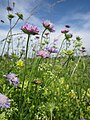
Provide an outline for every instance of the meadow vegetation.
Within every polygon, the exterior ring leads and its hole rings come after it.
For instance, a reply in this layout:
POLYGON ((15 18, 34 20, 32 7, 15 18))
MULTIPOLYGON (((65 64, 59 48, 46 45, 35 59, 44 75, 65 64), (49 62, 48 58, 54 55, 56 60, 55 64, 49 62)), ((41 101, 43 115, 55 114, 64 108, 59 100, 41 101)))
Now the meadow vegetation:
MULTIPOLYGON (((34 25, 27 23, 21 26, 21 33, 14 34, 13 32, 14 28, 20 20, 23 20, 23 13, 12 13, 13 9, 9 5, 7 8, 8 14, 8 18, 10 25, 10 27, 5 39, 3 39, 0 43, 2 43, 2 49, 0 59, 0 120, 90 120, 90 56, 85 55, 86 49, 83 45, 81 37, 77 36, 73 38, 74 34, 70 34, 71 26, 65 24, 65 29, 61 30, 61 33, 63 37, 61 44, 57 48, 57 43, 60 39, 53 39, 51 44, 50 41, 50 34, 53 34, 55 31, 53 23, 47 20, 41 23, 43 27, 43 31, 40 31, 38 27, 34 25), (15 16, 17 19, 14 25, 11 23, 15 16), (12 38, 18 36, 16 39, 12 38), (15 44, 15 40, 18 41, 15 44), (15 47, 13 41, 14 39, 15 47)), ((15 3, 13 3, 13 7, 15 7, 15 3)), ((4 22, 3 20, 0 22, 4 22)))

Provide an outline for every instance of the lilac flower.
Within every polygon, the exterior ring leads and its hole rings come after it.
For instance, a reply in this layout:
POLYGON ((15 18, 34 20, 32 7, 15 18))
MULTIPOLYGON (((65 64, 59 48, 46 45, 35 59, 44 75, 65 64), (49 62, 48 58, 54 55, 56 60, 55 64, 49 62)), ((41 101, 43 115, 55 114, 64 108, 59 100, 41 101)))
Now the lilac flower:
POLYGON ((5 77, 7 80, 8 78, 9 83, 14 85, 16 88, 20 82, 19 81, 17 77, 14 73, 10 73, 2 76, 5 77))
POLYGON ((47 47, 46 50, 47 48, 48 52, 53 53, 58 53, 58 50, 56 48, 52 47, 47 47))
POLYGON ((61 33, 68 33, 70 31, 68 30, 62 30, 61 33))
POLYGON ((47 21, 45 21, 42 23, 45 28, 46 29, 47 29, 51 32, 52 32, 56 31, 54 30, 54 26, 51 22, 46 20, 47 21))
POLYGON ((37 27, 38 26, 29 25, 31 24, 25 24, 27 25, 23 25, 21 28, 21 29, 24 33, 29 34, 35 35, 39 33, 39 31, 37 27))
POLYGON ((3 108, 10 108, 10 99, 4 95, 0 93, 0 107, 3 108))
POLYGON ((50 55, 47 51, 41 50, 39 51, 38 51, 36 55, 39 56, 43 57, 44 58, 48 58, 50 55))
POLYGON ((85 120, 87 119, 81 118, 79 119, 81 120, 85 120))
POLYGON ((70 28, 70 26, 69 25, 65 25, 66 28, 70 28))

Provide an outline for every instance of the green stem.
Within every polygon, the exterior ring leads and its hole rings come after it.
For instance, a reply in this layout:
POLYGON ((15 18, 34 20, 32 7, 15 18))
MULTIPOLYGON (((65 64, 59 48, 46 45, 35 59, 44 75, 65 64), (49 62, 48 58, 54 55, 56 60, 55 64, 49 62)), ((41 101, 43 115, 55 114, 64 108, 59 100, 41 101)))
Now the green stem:
MULTIPOLYGON (((15 33, 17 34, 8 35, 8 37, 12 37, 13 36, 25 34, 26 33, 15 33)), ((0 43, 4 42, 7 38, 7 37, 3 39, 0 41, 0 43)))
MULTIPOLYGON (((8 43, 7 53, 9 54, 10 45, 12 37, 10 36, 8 43)), ((11 30, 12 26, 11 28, 12 23, 12 19, 10 19, 10 35, 12 35, 12 28, 11 30)))
POLYGON ((22 86, 22 90, 24 86, 24 82, 26 77, 27 69, 26 70, 27 66, 27 61, 28 49, 29 45, 30 33, 28 36, 26 48, 25 61, 25 65, 24 72, 24 76, 22 86))
POLYGON ((50 112, 51 114, 51 120, 52 120, 52 111, 50 112))
POLYGON ((81 59, 81 56, 80 56, 75 66, 71 75, 71 77, 72 77, 75 71, 78 66, 79 63, 81 59))
POLYGON ((9 36, 10 31, 15 27, 19 20, 19 18, 18 18, 14 25, 11 27, 7 34, 7 35, 3 48, 1 55, 2 56, 4 52, 5 47, 7 42, 7 40, 9 36))
POLYGON ((53 66, 53 68, 56 62, 56 58, 57 59, 59 54, 60 54, 61 49, 66 38, 64 39, 63 40, 60 47, 58 52, 55 58, 53 66))
MULTIPOLYGON (((33 78, 33 73, 36 69, 36 66, 38 69, 38 66, 41 61, 41 58, 38 62, 38 59, 35 59, 32 64, 33 64, 32 68, 31 69, 30 78, 32 78, 33 78)), ((31 81, 28 81, 26 90, 27 96, 29 92, 28 90, 29 86, 32 80, 32 79, 31 80, 31 81)))
POLYGON ((65 64, 67 69, 70 59, 70 55, 69 55, 67 60, 66 60, 62 66, 63 66, 64 68, 65 64))
MULTIPOLYGON (((24 77, 23 77, 23 83, 22 82, 21 95, 20 95, 20 100, 19 100, 20 102, 19 102, 19 109, 20 109, 20 120, 22 120, 23 117, 23 105, 22 105, 22 107, 21 107, 21 104, 23 104, 24 103, 24 100, 23 100, 23 103, 22 102, 21 99, 22 99, 22 95, 23 95, 24 82, 25 83, 26 75, 27 74, 27 59, 28 58, 27 55, 28 55, 29 39, 30 39, 30 34, 28 34, 27 44, 26 44, 26 54, 25 54, 25 67, 24 67, 24 77)), ((24 98, 23 99, 24 99, 24 98)))
POLYGON ((47 29, 45 28, 43 32, 42 32, 40 44, 40 49, 42 49, 42 44, 43 36, 45 32, 47 29))

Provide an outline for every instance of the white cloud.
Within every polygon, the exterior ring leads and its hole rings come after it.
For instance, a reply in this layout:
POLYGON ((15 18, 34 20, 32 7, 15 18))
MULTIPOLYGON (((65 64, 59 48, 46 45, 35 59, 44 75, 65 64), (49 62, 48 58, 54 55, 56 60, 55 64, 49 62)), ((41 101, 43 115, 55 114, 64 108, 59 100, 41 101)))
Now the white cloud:
MULTIPOLYGON (((56 27, 56 32, 51 35, 51 40, 55 39, 59 39, 58 44, 59 46, 63 38, 61 34, 61 29, 63 29, 64 22, 66 25, 68 21, 68 23, 70 23, 72 33, 76 36, 80 36, 82 39, 83 43, 87 50, 88 51, 90 52, 90 34, 89 29, 90 31, 90 12, 84 13, 77 13, 75 10, 74 13, 68 14, 70 15, 65 16, 59 21, 56 24, 55 29, 56 27), (79 28, 78 23, 80 23, 80 27, 79 28), (69 22, 73 22, 74 20, 74 23, 71 23, 69 22), (62 24, 63 22, 63 26, 62 24)), ((22 0, 15 0, 16 6, 15 5, 15 10, 16 12, 20 12, 24 14, 24 22, 22 21, 20 25, 23 24, 24 24, 25 21, 28 16, 29 18, 29 16, 31 12, 32 8, 34 8, 35 5, 36 7, 36 3, 37 5, 39 1, 41 3, 43 1, 44 7, 49 5, 48 4, 47 1, 45 5, 45 1, 42 0, 24 0, 26 1, 22 0)), ((42 24, 41 26, 42 20, 34 14, 29 20, 28 22, 36 25, 39 26, 40 30, 42 30, 42 24)), ((8 25, 8 20, 6 16, 5 16, 7 12, 6 11, 4 6, 3 5, 0 9, 0 10, 4 12, 0 12, 0 16, 1 16, 4 21, 5 19, 5 25, 8 25)), ((6 33, 7 35, 7 30, 5 29, 1 30, 0 31, 0 39, 3 40, 1 39, 5 38, 6 33)), ((16 25, 18 26, 14 29, 14 33, 16 33, 20 31, 20 26, 16 25)), ((15 23, 16 18, 14 21, 15 23)), ((50 9, 45 9, 48 10, 50 9)))
MULTIPOLYGON (((56 22, 56 34, 55 32, 54 36, 59 36, 61 29, 65 28, 64 27, 61 23, 65 24, 70 23, 71 27, 70 29, 71 33, 73 33, 74 36, 80 36, 82 39, 83 45, 86 47, 87 53, 90 53, 90 12, 84 13, 76 13, 76 12, 72 14, 64 17, 59 21, 58 22, 57 24, 56 22), (76 19, 78 21, 75 22, 76 19), (74 24, 73 22, 74 21, 74 24), (79 24, 81 25, 78 25, 79 24)), ((62 36, 61 39, 63 39, 62 36)), ((59 38, 60 40, 60 37, 59 38)))

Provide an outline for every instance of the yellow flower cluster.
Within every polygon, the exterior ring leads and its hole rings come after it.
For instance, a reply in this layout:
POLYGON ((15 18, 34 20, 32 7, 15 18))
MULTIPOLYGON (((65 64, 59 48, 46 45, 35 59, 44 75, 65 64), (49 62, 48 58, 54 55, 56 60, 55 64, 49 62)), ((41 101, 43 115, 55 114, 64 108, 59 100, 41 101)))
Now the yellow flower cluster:
POLYGON ((17 67, 20 68, 24 66, 24 61, 20 59, 20 60, 17 61, 16 64, 17 67))

